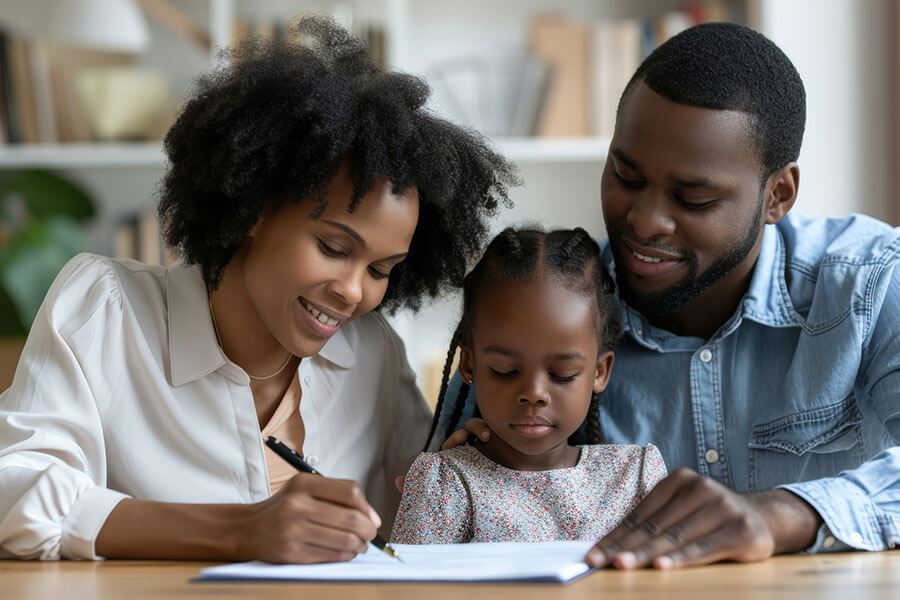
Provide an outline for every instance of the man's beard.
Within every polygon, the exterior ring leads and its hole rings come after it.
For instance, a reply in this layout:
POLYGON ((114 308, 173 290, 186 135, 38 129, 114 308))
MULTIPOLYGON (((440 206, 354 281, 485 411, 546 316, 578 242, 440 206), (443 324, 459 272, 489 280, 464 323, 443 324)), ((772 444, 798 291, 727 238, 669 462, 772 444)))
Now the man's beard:
MULTIPOLYGON (((683 259, 689 263, 689 271, 685 277, 668 289, 659 292, 639 294, 630 289, 624 273, 625 264, 621 255, 623 248, 621 242, 611 245, 616 265, 616 278, 622 298, 631 306, 646 316, 655 316, 667 314, 689 303, 728 274, 744 261, 755 244, 761 228, 761 218, 764 200, 761 198, 747 235, 742 241, 716 260, 702 273, 698 274, 698 261, 695 253, 689 252, 683 259)), ((615 237, 621 237, 618 230, 615 237)))

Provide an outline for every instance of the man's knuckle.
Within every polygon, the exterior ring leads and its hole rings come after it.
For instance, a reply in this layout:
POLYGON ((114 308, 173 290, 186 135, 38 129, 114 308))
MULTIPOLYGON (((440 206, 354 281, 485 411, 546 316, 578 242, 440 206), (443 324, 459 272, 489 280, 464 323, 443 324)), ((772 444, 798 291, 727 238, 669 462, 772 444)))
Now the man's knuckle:
POLYGON ((640 524, 640 529, 645 532, 649 537, 655 537, 660 534, 661 528, 658 522, 653 519, 649 519, 640 524))
POLYGON ((669 528, 664 532, 664 537, 671 543, 676 546, 682 546, 684 539, 684 531, 682 527, 677 525, 669 528))

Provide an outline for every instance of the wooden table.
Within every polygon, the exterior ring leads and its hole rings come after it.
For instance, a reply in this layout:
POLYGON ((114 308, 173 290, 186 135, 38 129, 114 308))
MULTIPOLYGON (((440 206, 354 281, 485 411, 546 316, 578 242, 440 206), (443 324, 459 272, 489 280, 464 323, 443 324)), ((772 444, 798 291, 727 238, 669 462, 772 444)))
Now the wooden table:
POLYGON ((231 599, 250 598, 258 599, 399 600, 407 599, 448 600, 474 600, 479 597, 497 600, 529 600, 533 598, 614 600, 623 598, 650 599, 728 600, 776 598, 784 597, 847 600, 875 598, 900 598, 900 551, 887 552, 778 557, 764 562, 746 565, 724 564, 678 571, 597 572, 567 586, 550 585, 472 584, 455 585, 393 584, 209 583, 190 582, 207 563, 189 563, 125 561, 85 562, 34 562, 0 561, 0 598, 21 600, 44 599, 78 600, 84 598, 141 600, 215 598, 231 599))

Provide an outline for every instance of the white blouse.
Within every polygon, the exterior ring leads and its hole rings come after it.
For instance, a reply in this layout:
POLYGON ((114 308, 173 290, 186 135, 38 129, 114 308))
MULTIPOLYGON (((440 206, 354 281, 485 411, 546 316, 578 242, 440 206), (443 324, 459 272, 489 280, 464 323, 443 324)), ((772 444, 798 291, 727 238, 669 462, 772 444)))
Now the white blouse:
MULTIPOLYGON (((187 503, 254 503, 270 496, 262 440, 248 375, 225 356, 217 342, 208 310, 206 286, 197 267, 157 267, 83 254, 72 259, 59 274, 34 321, 11 387, 0 396, 0 558, 97 558, 94 541, 111 510, 124 498, 187 503)), ((431 417, 406 359, 402 343, 380 314, 372 313, 344 325, 315 357, 302 360, 298 368, 303 395, 300 412, 306 430, 302 452, 325 475, 356 480, 384 521, 383 532, 390 533, 399 498, 392 479, 406 472, 423 445, 431 417)))

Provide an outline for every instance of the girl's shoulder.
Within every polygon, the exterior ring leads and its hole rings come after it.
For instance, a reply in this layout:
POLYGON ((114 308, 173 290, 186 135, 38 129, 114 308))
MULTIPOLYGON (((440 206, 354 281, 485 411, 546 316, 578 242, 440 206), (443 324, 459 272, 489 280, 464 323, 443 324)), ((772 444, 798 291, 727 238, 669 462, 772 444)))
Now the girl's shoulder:
POLYGON ((634 464, 640 465, 646 462, 662 462, 661 454, 656 446, 649 443, 645 445, 629 444, 605 444, 585 445, 581 447, 583 453, 579 464, 587 467, 599 465, 607 468, 612 464, 618 463, 623 465, 634 464))
POLYGON ((411 470, 416 469, 424 471, 449 471, 455 473, 462 479, 466 473, 488 469, 494 464, 482 455, 478 450, 471 446, 465 445, 436 452, 423 452, 416 459, 411 470))

